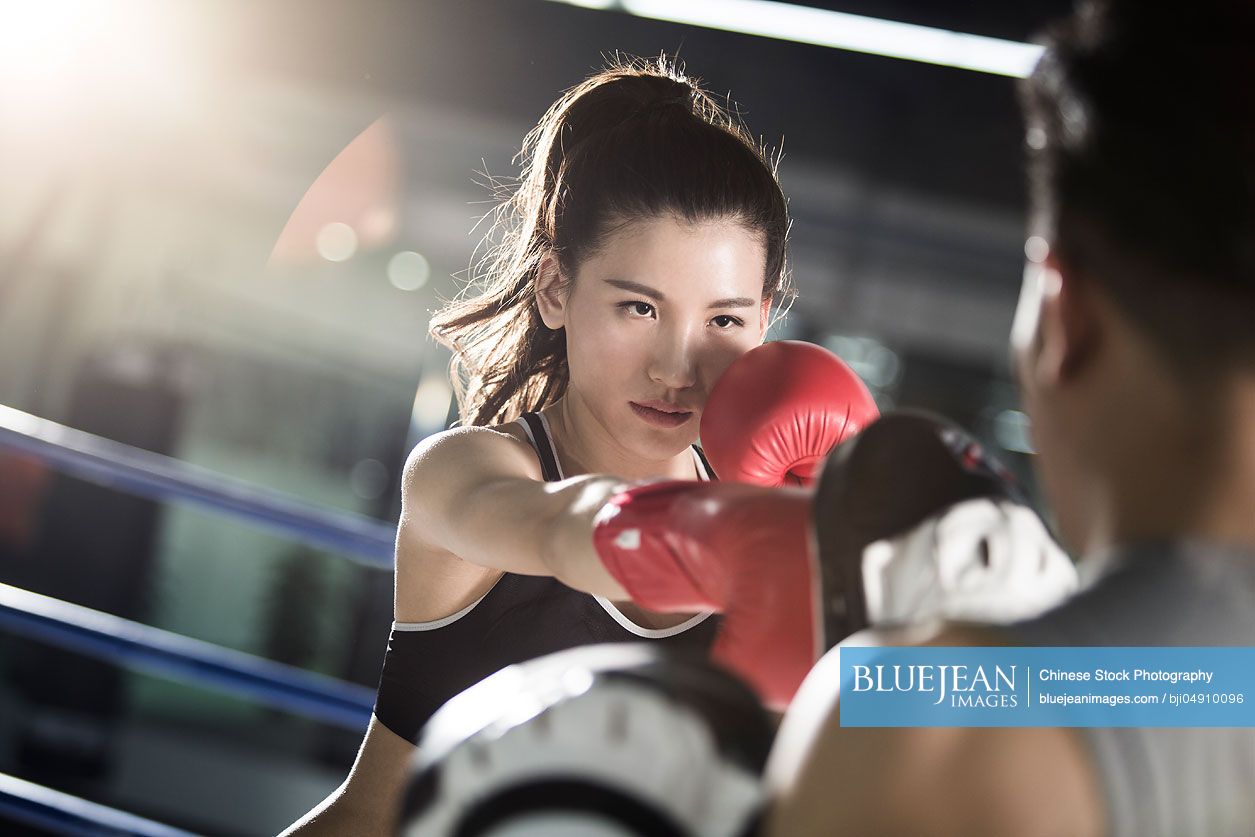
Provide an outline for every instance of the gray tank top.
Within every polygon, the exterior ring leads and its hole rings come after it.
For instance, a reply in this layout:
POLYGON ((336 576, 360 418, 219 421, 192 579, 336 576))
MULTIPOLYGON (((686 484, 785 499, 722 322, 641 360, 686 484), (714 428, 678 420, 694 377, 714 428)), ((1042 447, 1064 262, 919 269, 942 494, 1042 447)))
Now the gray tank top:
MULTIPOLYGON (((1101 560, 1081 563, 1082 591, 1063 606, 1034 619, 1009 626, 1017 644, 1057 646, 1255 646, 1255 553, 1198 542, 1153 544, 1120 550, 1101 560)), ((1255 834, 1255 729, 1217 729, 1097 728, 1081 730, 1101 779, 1109 813, 1108 832, 1112 837, 1172 837, 1255 834)))

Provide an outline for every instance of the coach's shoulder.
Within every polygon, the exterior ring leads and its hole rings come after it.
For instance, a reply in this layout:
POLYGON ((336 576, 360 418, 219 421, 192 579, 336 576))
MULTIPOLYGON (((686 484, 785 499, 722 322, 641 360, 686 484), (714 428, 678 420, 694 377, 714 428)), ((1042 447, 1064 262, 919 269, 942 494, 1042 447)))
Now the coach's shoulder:
MULTIPOLYGON (((840 726, 838 649, 834 649, 815 667, 783 720, 768 768, 768 783, 776 800, 768 831, 770 837, 836 833, 895 835, 1099 835, 1104 833, 1105 809, 1085 744, 1076 730, 1051 728, 857 728, 840 726)), ((960 647, 1009 644, 1005 635, 990 626, 955 623, 899 629, 865 631, 842 644, 863 646, 916 645, 960 647)))

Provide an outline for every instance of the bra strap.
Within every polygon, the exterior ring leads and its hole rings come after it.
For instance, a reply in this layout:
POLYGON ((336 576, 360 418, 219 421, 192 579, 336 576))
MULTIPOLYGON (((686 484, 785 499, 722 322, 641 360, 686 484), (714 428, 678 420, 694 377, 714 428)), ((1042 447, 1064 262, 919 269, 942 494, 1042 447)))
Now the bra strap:
POLYGON ((538 414, 534 412, 523 413, 521 418, 536 451, 541 465, 543 478, 547 483, 561 480, 557 462, 556 455, 547 432, 538 414))

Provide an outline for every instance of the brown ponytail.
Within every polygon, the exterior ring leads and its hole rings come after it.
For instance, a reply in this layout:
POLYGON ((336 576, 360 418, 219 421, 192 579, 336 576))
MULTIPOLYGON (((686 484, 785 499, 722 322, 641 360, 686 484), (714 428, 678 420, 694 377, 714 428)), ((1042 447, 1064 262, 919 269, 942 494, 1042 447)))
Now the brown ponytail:
POLYGON ((775 165, 734 116, 662 57, 654 61, 621 60, 564 93, 526 137, 520 155, 525 167, 516 189, 494 210, 493 243, 484 259, 475 265, 467 289, 430 320, 431 336, 452 351, 451 373, 462 423, 481 426, 512 420, 523 412, 542 409, 562 396, 568 383, 565 332, 546 328, 536 306, 534 280, 546 251, 556 253, 563 276, 573 277, 582 261, 598 249, 612 222, 672 214, 685 220, 734 219, 763 236, 766 252, 764 296, 782 300, 791 296, 786 267, 787 206, 777 180, 775 165))

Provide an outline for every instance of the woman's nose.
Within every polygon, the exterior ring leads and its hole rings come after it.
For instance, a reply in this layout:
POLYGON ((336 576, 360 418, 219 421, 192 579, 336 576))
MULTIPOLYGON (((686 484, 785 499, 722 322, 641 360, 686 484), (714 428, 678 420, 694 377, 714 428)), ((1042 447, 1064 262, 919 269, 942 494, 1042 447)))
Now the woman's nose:
POLYGON ((665 386, 669 389, 685 389, 696 384, 698 363, 696 342, 685 332, 673 332, 661 338, 654 348, 648 372, 652 380, 665 386))

